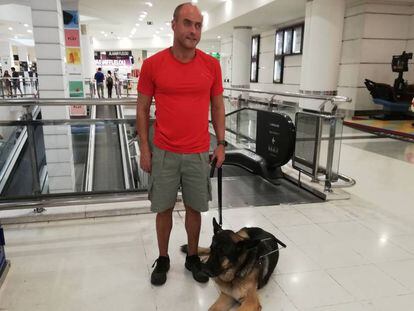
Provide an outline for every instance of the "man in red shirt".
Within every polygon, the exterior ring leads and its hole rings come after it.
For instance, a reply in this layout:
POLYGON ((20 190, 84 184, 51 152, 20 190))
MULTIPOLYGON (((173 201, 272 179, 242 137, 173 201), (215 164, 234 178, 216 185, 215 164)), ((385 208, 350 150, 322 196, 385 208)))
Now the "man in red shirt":
POLYGON ((208 277, 201 269, 200 260, 197 253, 201 222, 201 211, 208 211, 208 202, 211 198, 211 189, 209 177, 209 161, 208 154, 210 143, 208 115, 210 106, 213 126, 217 137, 217 145, 213 156, 217 161, 216 167, 221 167, 225 157, 225 113, 222 95, 223 91, 220 64, 217 60, 197 49, 196 46, 200 40, 203 18, 198 8, 190 3, 184 3, 175 8, 172 24, 174 35, 173 46, 160 52, 145 60, 142 67, 138 86, 137 119, 137 126, 140 142, 140 166, 145 171, 151 173, 148 192, 151 203, 151 210, 156 213, 156 225, 159 253, 155 268, 151 275, 151 284, 160 285, 165 283, 170 264, 168 249, 169 238, 172 227, 172 214, 176 199, 178 189, 181 185, 186 210, 185 225, 188 241, 188 251, 185 267, 192 272, 194 279, 199 282, 208 282, 208 277), (149 114, 152 97, 155 97, 156 113, 156 120, 154 124, 153 146, 149 143, 149 114))

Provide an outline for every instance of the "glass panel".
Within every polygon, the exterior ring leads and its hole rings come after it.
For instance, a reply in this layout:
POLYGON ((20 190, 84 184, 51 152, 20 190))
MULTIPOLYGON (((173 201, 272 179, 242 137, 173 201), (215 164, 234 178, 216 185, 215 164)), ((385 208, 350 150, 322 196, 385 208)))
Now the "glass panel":
POLYGON ((299 27, 295 27, 293 33, 293 44, 292 53, 301 53, 302 51, 302 36, 303 26, 297 26, 299 27))
POLYGON ((283 83, 283 57, 278 57, 275 59, 274 68, 274 75, 273 79, 275 83, 283 83))
POLYGON ((252 40, 252 58, 257 58, 258 52, 258 37, 253 37, 252 40))
POLYGON ((283 53, 283 31, 278 31, 276 34, 275 52, 276 55, 282 55, 283 53))
POLYGON ((284 36, 283 53, 286 54, 291 54, 292 52, 292 35, 293 31, 292 29, 288 29, 284 31, 284 36))
POLYGON ((253 61, 251 64, 251 76, 250 78, 251 82, 257 82, 256 76, 257 72, 257 65, 256 61, 253 61))

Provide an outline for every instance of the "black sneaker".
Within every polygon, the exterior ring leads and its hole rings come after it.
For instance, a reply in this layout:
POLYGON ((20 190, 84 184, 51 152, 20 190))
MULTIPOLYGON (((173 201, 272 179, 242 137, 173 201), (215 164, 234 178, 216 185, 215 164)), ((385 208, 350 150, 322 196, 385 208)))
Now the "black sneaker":
POLYGON ((208 282, 209 278, 207 274, 206 273, 202 271, 201 267, 202 265, 200 259, 197 255, 193 255, 191 256, 187 256, 186 259, 185 266, 188 270, 192 272, 193 277, 197 282, 204 283, 208 282))
POLYGON ((155 265, 155 269, 153 271, 151 275, 151 284, 158 286, 162 285, 166 282, 167 278, 167 272, 169 271, 170 265, 170 261, 169 257, 163 256, 159 256, 152 266, 153 268, 155 265))

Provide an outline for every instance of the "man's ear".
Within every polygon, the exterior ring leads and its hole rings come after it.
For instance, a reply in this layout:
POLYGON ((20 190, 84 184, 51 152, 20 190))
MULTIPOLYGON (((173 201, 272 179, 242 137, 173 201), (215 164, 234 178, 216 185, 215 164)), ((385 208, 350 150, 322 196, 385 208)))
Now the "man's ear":
POLYGON ((214 234, 216 234, 221 231, 222 231, 222 227, 218 224, 215 218, 213 218, 213 222, 214 234))
POLYGON ((175 19, 174 18, 171 22, 171 28, 174 32, 175 31, 176 23, 175 19))
POLYGON ((237 244, 237 246, 241 251, 241 249, 248 250, 249 250, 256 247, 260 244, 261 241, 260 240, 246 239, 241 241, 240 240, 237 244))

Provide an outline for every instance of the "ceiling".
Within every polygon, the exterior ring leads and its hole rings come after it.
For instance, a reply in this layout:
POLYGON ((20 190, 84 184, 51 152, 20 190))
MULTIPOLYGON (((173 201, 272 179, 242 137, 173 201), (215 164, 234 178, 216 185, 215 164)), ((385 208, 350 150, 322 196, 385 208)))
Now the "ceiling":
MULTIPOLYGON (((171 27, 167 23, 171 21, 174 8, 179 4, 187 0, 74 0, 62 0, 63 7, 79 2, 80 22, 88 25, 88 33, 100 41, 114 40, 127 38, 136 39, 147 39, 155 36, 167 38, 172 35, 171 27), (139 19, 141 14, 145 15, 141 22, 139 19), (152 25, 147 25, 147 22, 152 22, 152 25)), ((256 9, 250 9, 247 13, 223 23, 209 27, 203 34, 203 40, 217 40, 218 36, 225 37, 231 35, 234 26, 253 26, 253 32, 260 32, 272 28, 276 25, 304 17, 306 0, 282 0, 266 1, 250 0, 253 3, 269 3, 256 9)), ((30 0, 0 0, 0 39, 23 40, 32 39, 30 0), (16 16, 10 17, 11 5, 20 5, 16 16)), ((242 6, 250 1, 248 0, 198 0, 197 4, 201 11, 216 15, 220 7, 223 8, 226 1, 233 1, 233 5, 242 6)), ((372 0, 376 3, 413 4, 414 0, 372 0)), ((363 2, 371 2, 371 0, 346 0, 348 5, 354 5, 363 2)))
MULTIPOLYGON (((165 24, 171 21, 173 12, 176 6, 184 2, 183 0, 150 0, 146 1, 128 0, 117 1, 97 0, 79 0, 80 22, 88 24, 88 32, 99 40, 111 40, 119 38, 129 37, 133 39, 138 38, 149 38, 157 35, 161 37, 171 35, 172 33, 170 25, 165 24), (149 13, 140 22, 139 17, 144 12, 149 13), (152 22, 152 25, 147 25, 147 22, 152 22), (135 28, 135 32, 130 32, 135 28), (150 2, 152 6, 147 5, 150 2)), ((223 3, 223 0, 198 0, 197 4, 201 11, 209 11, 223 3)))

